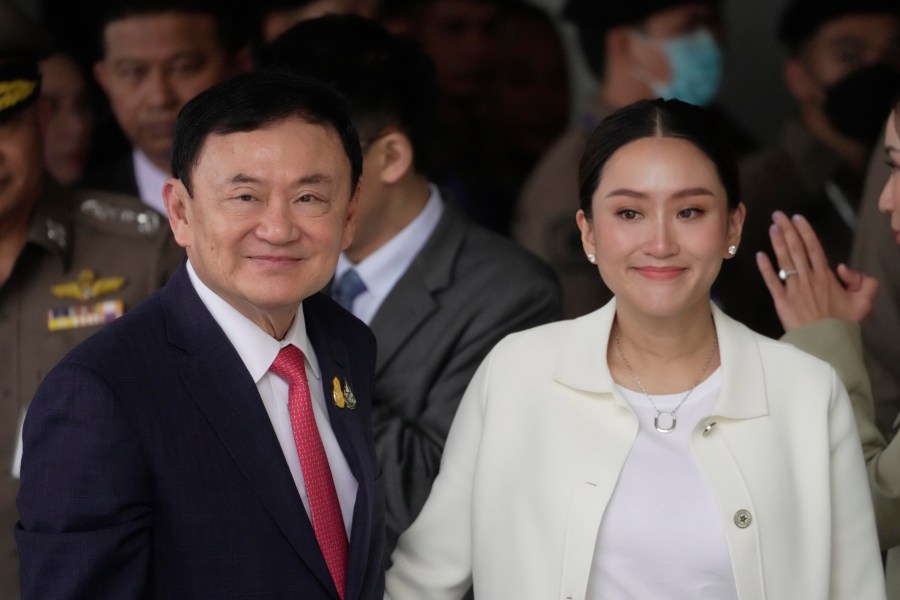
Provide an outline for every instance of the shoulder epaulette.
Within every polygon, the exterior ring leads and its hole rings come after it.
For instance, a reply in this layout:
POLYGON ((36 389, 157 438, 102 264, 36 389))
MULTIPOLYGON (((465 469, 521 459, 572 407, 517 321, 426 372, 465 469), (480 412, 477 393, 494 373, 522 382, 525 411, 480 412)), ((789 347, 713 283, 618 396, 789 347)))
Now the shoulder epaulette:
POLYGON ((151 237, 157 234, 162 224, 162 216, 151 208, 126 207, 120 206, 113 202, 104 200, 94 197, 88 197, 80 203, 79 212, 103 223, 115 224, 117 223, 134 226, 139 233, 151 237))

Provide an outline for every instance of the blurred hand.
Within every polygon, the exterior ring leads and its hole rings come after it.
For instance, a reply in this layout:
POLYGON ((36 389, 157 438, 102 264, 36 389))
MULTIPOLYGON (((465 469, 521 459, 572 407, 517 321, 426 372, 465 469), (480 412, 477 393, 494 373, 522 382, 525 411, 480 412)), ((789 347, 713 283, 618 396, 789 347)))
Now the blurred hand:
POLYGON ((831 271, 821 245, 813 229, 804 217, 796 214, 791 220, 783 213, 779 211, 773 213, 773 224, 770 228, 769 233, 779 268, 791 274, 782 282, 767 255, 762 252, 757 253, 756 258, 758 267, 774 301, 776 311, 784 328, 788 331, 821 319, 831 317, 860 322, 871 310, 873 301, 879 282, 873 277, 852 270, 844 264, 837 265, 837 276, 831 271))

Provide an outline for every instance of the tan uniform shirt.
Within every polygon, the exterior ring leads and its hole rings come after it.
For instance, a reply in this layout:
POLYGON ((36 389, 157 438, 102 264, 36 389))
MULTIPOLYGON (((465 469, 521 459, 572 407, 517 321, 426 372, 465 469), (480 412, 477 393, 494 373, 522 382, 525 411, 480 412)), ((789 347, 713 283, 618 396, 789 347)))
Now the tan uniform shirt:
POLYGON ((21 415, 45 375, 67 352, 102 326, 88 323, 113 318, 119 312, 131 309, 163 284, 181 261, 184 252, 175 244, 166 219, 133 198, 105 193, 80 193, 76 196, 49 184, 36 205, 26 243, 8 280, 0 286, 0 458, 0 599, 18 598, 17 561, 12 530, 16 521, 15 498, 18 487, 11 470, 21 415), (60 330, 51 331, 51 316, 57 317, 52 323, 60 330))

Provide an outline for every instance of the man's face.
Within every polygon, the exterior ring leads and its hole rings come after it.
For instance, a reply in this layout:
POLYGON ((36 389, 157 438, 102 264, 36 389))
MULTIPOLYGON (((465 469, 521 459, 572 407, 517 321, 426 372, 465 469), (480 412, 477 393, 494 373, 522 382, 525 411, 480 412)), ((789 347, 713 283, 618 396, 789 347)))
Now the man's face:
POLYGON ((40 191, 43 179, 41 132, 39 121, 39 108, 36 102, 5 120, 0 120, 0 226, 16 217, 23 219, 27 218, 26 212, 30 210, 40 191))
POLYGON ((479 97, 483 94, 493 67, 495 47, 495 29, 498 10, 494 3, 475 0, 439 0, 424 8, 416 26, 415 36, 435 62, 439 85, 443 94, 456 100, 471 100, 479 97))
POLYGON ((824 104, 826 90, 857 69, 882 62, 900 68, 900 19, 886 13, 882 14, 863 14, 842 16, 825 23, 794 59, 790 59, 788 67, 798 70, 797 81, 788 81, 793 93, 802 103, 824 104))
POLYGON ((133 146, 143 151, 154 164, 167 171, 172 147, 174 125, 178 111, 192 98, 212 85, 224 79, 235 72, 234 61, 219 42, 215 19, 209 15, 190 13, 168 12, 135 16, 111 22, 104 30, 105 57, 95 65, 95 75, 109 98, 115 117, 133 146))
POLYGON ((189 196, 181 181, 170 179, 163 189, 176 241, 183 246, 198 276, 209 288, 258 325, 274 315, 292 313, 300 302, 325 286, 334 273, 339 253, 350 244, 358 193, 350 188, 351 166, 335 130, 290 117, 254 131, 208 136, 192 173, 193 196, 189 196))

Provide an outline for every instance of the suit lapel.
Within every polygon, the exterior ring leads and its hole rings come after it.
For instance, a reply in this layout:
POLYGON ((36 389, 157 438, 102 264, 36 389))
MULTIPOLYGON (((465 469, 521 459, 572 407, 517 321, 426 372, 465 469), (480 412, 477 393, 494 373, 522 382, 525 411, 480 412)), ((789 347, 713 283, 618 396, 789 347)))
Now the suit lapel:
MULTIPOLYGON (((361 415, 369 413, 347 408, 338 408, 333 400, 333 380, 336 376, 342 388, 346 385, 355 393, 356 388, 348 357, 348 350, 337 332, 329 331, 327 320, 316 318, 318 298, 304 301, 304 311, 307 333, 316 355, 322 375, 322 381, 331 427, 358 485, 352 521, 345 592, 345 599, 359 598, 365 573, 359 566, 368 564, 371 539, 374 481, 366 438, 365 423, 361 415)), ((359 398, 365 402, 369 399, 359 398)))
POLYGON ((370 326, 377 339, 378 349, 375 372, 380 374, 383 368, 404 345, 406 341, 438 307, 434 294, 450 285, 452 277, 452 269, 464 240, 468 224, 452 205, 445 204, 443 214, 430 238, 389 294, 374 316, 370 326))
POLYGON ((167 287, 163 301, 170 341, 191 354, 180 374, 186 388, 272 518, 299 555, 327 589, 336 591, 326 564, 315 540, 315 535, 300 498, 257 388, 236 351, 200 300, 182 266, 167 287))

